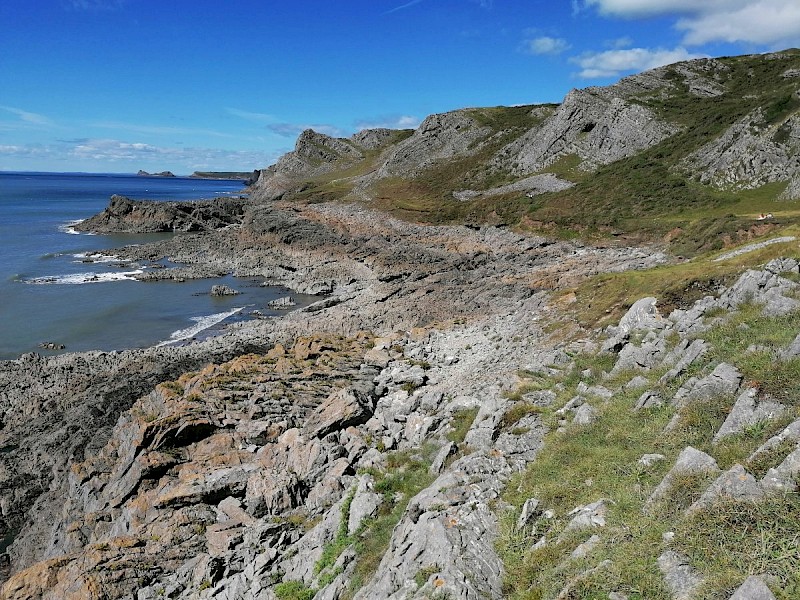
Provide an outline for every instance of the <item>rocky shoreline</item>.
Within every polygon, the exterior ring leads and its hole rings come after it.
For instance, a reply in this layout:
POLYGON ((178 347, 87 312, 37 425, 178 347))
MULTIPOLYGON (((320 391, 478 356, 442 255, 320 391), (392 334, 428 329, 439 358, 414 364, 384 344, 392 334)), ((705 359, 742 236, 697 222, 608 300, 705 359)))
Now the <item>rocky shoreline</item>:
MULTIPOLYGON (((93 456, 107 441, 116 420, 153 387, 210 363, 221 363, 250 352, 264 353, 279 343, 287 344, 311 332, 349 336, 366 329, 379 336, 420 327, 444 327, 457 321, 480 323, 493 315, 529 314, 533 328, 547 290, 601 271, 645 267, 665 260, 659 254, 593 248, 520 235, 496 228, 426 227, 393 220, 356 206, 318 206, 300 207, 250 203, 240 224, 209 232, 178 236, 155 244, 112 250, 113 254, 132 261, 166 258, 185 266, 153 270, 148 277, 202 277, 221 272, 263 276, 298 292, 331 294, 327 298, 278 320, 241 323, 222 336, 180 348, 156 348, 109 353, 69 354, 51 358, 29 355, 1 364, 2 424, 0 444, 2 531, 16 537, 8 551, 12 573, 55 554, 55 540, 46 532, 61 510, 73 466, 93 456)), ((161 215, 154 215, 148 227, 162 223, 161 215)))
MULTIPOLYGON (((566 198, 566 210, 582 210, 581 197, 559 197, 611 166, 686 133, 681 125, 664 120, 659 99, 670 93, 688 106, 740 88, 721 88, 732 61, 703 60, 632 76, 611 87, 572 91, 560 106, 469 109, 428 117, 415 131, 368 130, 343 139, 305 130, 292 151, 258 175, 249 198, 198 203, 146 203, 115 196, 106 211, 82 223, 83 230, 177 232, 167 240, 108 251, 124 261, 178 264, 135 275, 142 280, 198 278, 224 274, 261 277, 299 293, 325 296, 278 319, 240 322, 220 336, 184 346, 42 357, 32 353, 0 365, 0 599, 96 598, 256 600, 584 598, 683 600, 793 597, 797 589, 797 485, 800 478, 800 273, 793 236, 697 260, 679 261, 652 247, 623 247, 603 219, 578 224, 567 235, 596 226, 606 245, 519 233, 506 226, 508 201, 566 198), (578 323, 577 313, 613 309, 590 294, 569 293, 596 275, 649 269, 669 264, 648 276, 676 277, 668 314, 661 314, 657 298, 629 299, 640 273, 620 278, 616 307, 628 310, 615 326, 589 330, 578 323), (424 225, 392 218, 377 207, 443 224, 424 225), (448 164, 462 173, 448 180, 448 164)), ((782 135, 759 116, 753 146, 783 150, 794 144, 797 119, 781 107, 782 135)), ((796 182, 795 157, 787 152, 759 181, 796 182)), ((709 138, 689 160, 710 165, 725 149, 709 138)), ((643 222, 660 189, 625 217, 634 229, 643 222)), ((712 179, 735 184, 740 162, 728 160, 712 179)), ((797 61, 793 50, 764 60, 797 61)), ((781 64, 769 70, 788 89, 781 64)), ((653 155, 635 168, 661 163, 653 155)), ((728 135, 743 136, 740 123, 728 135)))

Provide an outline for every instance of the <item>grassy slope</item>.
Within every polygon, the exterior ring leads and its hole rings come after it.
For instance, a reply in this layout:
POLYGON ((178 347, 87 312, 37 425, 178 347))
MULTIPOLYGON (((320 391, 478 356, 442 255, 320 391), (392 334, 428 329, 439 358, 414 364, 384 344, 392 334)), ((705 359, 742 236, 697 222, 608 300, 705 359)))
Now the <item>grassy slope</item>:
MULTIPOLYGON (((506 596, 514 600, 553 598, 571 581, 572 589, 564 598, 605 599, 613 589, 627 594, 631 599, 668 600, 670 595, 657 568, 656 558, 668 547, 684 553, 707 580, 699 597, 726 600, 749 573, 769 573, 774 576, 774 590, 780 599, 796 598, 800 590, 799 551, 796 541, 800 535, 800 497, 795 493, 779 496, 757 505, 727 502, 699 515, 684 517, 684 510, 694 502, 710 481, 690 476, 677 481, 666 500, 644 515, 642 510, 646 499, 687 444, 713 455, 723 470, 739 462, 759 477, 793 449, 787 445, 766 464, 748 464, 748 455, 800 413, 797 394, 800 359, 775 362, 768 350, 746 352, 751 343, 771 349, 785 348, 800 330, 800 313, 776 318, 761 317, 759 307, 747 306, 701 336, 712 345, 712 351, 680 378, 662 385, 657 382, 664 369, 643 373, 651 383, 638 389, 617 392, 608 403, 592 402, 600 411, 599 419, 590 426, 569 426, 567 433, 552 432, 536 460, 508 486, 503 498, 515 508, 501 516, 501 534, 498 548, 507 566, 506 596), (670 406, 635 411, 631 409, 644 389, 654 389, 668 399, 690 375, 704 374, 721 361, 731 362, 742 371, 748 384, 756 384, 793 408, 789 418, 758 424, 717 444, 710 443, 735 399, 721 397, 686 409, 676 430, 666 434, 662 431, 675 412, 670 406), (571 509, 601 499, 612 501, 605 529, 564 533, 571 509), (531 496, 540 499, 542 507, 555 511, 552 519, 542 518, 520 532, 514 526, 521 505, 531 496), (570 552, 595 532, 603 539, 588 559, 570 559, 570 552), (662 453, 667 459, 650 467, 636 462, 645 453, 662 453), (605 559, 613 564, 586 576, 582 574, 605 559), (537 549, 531 548, 544 534, 549 543, 537 549), (674 531, 675 541, 668 544, 662 536, 674 531)), ((520 394, 537 389, 560 389, 556 402, 542 413, 554 430, 560 417, 553 411, 577 393, 577 382, 598 383, 613 388, 627 382, 634 373, 623 373, 609 380, 600 375, 614 364, 609 355, 576 356, 576 367, 553 378, 524 372, 520 394), (592 375, 580 375, 587 368, 592 375)))
MULTIPOLYGON (((711 98, 692 97, 678 73, 666 74, 676 85, 666 99, 658 93, 633 100, 654 109, 663 119, 680 124, 684 130, 652 148, 588 174, 577 170, 577 158, 567 156, 546 170, 576 182, 574 189, 528 198, 520 192, 462 202, 454 200, 451 192, 466 189, 487 189, 513 181, 509 172, 488 167, 489 161, 500 148, 543 120, 541 116, 531 116, 531 106, 469 109, 469 115, 493 131, 472 156, 440 161, 413 179, 393 178, 380 181, 375 190, 376 206, 404 219, 435 223, 501 223, 563 236, 611 240, 618 238, 626 242, 663 240, 665 236, 675 254, 692 255, 766 233, 763 229, 754 229, 754 217, 763 211, 774 213, 773 230, 800 222, 800 202, 775 202, 785 185, 775 183, 755 190, 719 191, 696 182, 676 168, 681 160, 725 131, 731 124, 760 106, 770 122, 778 122, 800 108, 800 101, 793 97, 797 81, 780 77, 789 68, 800 68, 800 51, 792 51, 793 59, 767 60, 759 55, 721 59, 727 66, 724 95, 711 98)), ((370 156, 367 161, 347 171, 328 175, 313 181, 296 198, 314 201, 339 199, 350 191, 351 183, 345 178, 370 171, 377 156, 370 156)))

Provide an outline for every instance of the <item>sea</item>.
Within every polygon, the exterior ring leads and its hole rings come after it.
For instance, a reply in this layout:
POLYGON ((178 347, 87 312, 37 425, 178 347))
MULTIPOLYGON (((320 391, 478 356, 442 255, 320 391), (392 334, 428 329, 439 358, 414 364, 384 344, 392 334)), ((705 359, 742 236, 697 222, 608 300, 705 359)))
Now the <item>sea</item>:
POLYGON ((167 200, 206 199, 243 194, 243 181, 153 177, 119 174, 0 172, 0 359, 13 359, 28 351, 48 355, 64 352, 94 350, 106 351, 184 343, 219 333, 228 324, 258 316, 276 317, 283 313, 267 307, 270 301, 290 294, 302 306, 312 298, 291 293, 285 288, 264 285, 263 279, 226 277, 199 280, 139 282, 133 276, 145 266, 110 259, 96 260, 91 253, 132 244, 140 244, 180 233, 98 235, 79 233, 71 226, 103 210, 114 193, 136 199, 167 200), (238 296, 213 297, 208 293, 214 284, 225 284, 241 292, 238 296), (49 343, 66 346, 63 350, 46 350, 39 345, 49 343))

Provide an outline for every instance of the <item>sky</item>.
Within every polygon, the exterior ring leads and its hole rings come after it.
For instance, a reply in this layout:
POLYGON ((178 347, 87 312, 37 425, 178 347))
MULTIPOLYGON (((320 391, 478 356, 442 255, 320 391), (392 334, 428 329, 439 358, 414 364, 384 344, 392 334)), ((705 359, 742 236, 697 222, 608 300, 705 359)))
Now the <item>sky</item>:
POLYGON ((266 167, 292 148, 298 134, 307 127, 342 138, 366 127, 414 128, 429 114, 467 107, 559 102, 571 88, 610 84, 625 75, 689 58, 768 52, 800 45, 800 0, 91 0, 1 0, 0 5, 0 170, 105 172, 170 171, 180 175, 198 170, 245 171, 266 167))

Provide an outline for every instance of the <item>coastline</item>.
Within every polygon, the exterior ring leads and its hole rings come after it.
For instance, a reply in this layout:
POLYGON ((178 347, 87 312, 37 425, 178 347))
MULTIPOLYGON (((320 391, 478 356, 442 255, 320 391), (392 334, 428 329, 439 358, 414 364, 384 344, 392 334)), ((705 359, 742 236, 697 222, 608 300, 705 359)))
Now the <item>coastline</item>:
POLYGON ((645 250, 595 248, 525 236, 494 227, 479 228, 414 225, 389 218, 356 205, 295 206, 255 202, 249 205, 241 223, 211 231, 177 235, 151 244, 108 250, 124 260, 165 260, 182 265, 155 270, 156 278, 202 277, 221 272, 260 277, 298 292, 330 295, 278 319, 247 321, 227 328, 222 335, 189 344, 112 352, 68 353, 50 358, 31 354, 0 363, 4 426, 0 434, 0 461, 17 476, 14 490, 1 493, 7 512, 5 531, 19 532, 9 550, 15 571, 37 561, 49 541, 41 515, 56 514, 69 484, 70 464, 95 455, 111 436, 118 419, 155 386, 212 363, 219 364, 249 353, 263 354, 280 345, 287 348, 304 336, 319 334, 352 337, 368 329, 374 336, 396 336, 395 332, 436 331, 441 344, 473 342, 483 349, 482 353, 463 352, 458 372, 459 383, 468 390, 472 363, 487 377, 482 385, 503 387, 503 378, 525 365, 527 345, 504 346, 498 352, 488 338, 511 327, 516 337, 530 336, 531 344, 540 338, 538 319, 547 312, 547 290, 566 286, 594 273, 642 267, 663 262, 664 256, 645 250), (50 482, 46 492, 37 484, 46 473, 50 482), (34 522, 27 518, 29 509, 39 516, 34 522), (58 432, 70 430, 68 441, 58 432))

